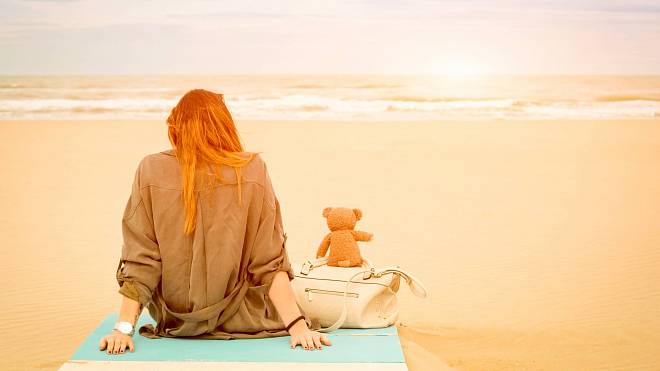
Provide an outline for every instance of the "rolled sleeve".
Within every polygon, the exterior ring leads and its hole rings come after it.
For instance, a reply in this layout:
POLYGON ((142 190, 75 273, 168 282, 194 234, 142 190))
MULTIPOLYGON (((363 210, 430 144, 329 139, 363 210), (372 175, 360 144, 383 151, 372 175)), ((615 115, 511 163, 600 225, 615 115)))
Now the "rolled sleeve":
POLYGON ((270 285, 278 271, 285 271, 290 281, 294 279, 294 274, 286 248, 286 242, 287 236, 283 228, 281 210, 279 202, 274 192, 270 178, 266 171, 266 177, 264 189, 264 195, 262 211, 255 241, 248 266, 248 276, 254 285, 270 285))
POLYGON ((121 294, 133 300, 140 302, 139 293, 133 282, 129 281, 124 281, 122 285, 120 287, 118 291, 121 294))
POLYGON ((125 296, 134 298, 136 292, 141 305, 145 305, 151 300, 154 292, 161 279, 161 262, 159 246, 156 239, 152 220, 145 204, 145 200, 141 192, 139 177, 140 168, 138 166, 131 196, 127 203, 122 221, 123 244, 118 268, 116 274, 116 278, 120 288, 119 292, 125 296), (130 282, 130 286, 124 287, 126 282, 130 282))
MULTIPOLYGON (((263 265, 261 269, 263 272, 258 280, 258 285, 270 285, 273 280, 275 275, 280 271, 286 272, 290 282, 295 276, 289 260, 288 254, 285 247, 285 243, 284 241, 280 252, 274 259, 267 263, 263 265)), ((286 234, 284 238, 286 241, 286 234)))

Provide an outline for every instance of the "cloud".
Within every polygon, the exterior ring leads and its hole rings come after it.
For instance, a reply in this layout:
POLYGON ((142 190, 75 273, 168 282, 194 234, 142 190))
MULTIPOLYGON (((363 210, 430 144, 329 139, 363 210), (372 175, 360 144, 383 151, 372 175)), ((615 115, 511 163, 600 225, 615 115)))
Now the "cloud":
POLYGON ((77 2, 82 0, 22 0, 20 1, 27 2, 77 2))
POLYGON ((190 1, 182 8, 180 1, 168 0, 153 2, 126 0, 0 0, 0 72, 30 70, 114 71, 175 71, 184 73, 188 70, 259 71, 299 71, 358 72, 379 69, 385 71, 423 71, 448 59, 488 61, 490 70, 500 73, 531 71, 535 73, 585 70, 604 71, 615 69, 648 72, 651 65, 660 73, 660 51, 654 46, 660 44, 660 8, 655 2, 635 1, 516 1, 512 0, 436 1, 354 0, 350 1, 284 0, 276 2, 218 1, 190 1), (112 55, 119 55, 132 63, 124 64, 112 55))

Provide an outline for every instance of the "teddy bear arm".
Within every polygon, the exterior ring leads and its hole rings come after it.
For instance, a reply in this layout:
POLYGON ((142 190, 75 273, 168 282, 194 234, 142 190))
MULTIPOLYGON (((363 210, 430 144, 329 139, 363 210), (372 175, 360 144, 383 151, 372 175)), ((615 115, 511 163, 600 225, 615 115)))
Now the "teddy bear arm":
POLYGON ((317 258, 325 256, 329 247, 330 243, 330 234, 329 234, 324 237, 324 238, 320 244, 320 246, 318 247, 316 256, 317 258))
POLYGON ((362 231, 353 230, 352 233, 356 241, 369 241, 371 240, 373 235, 370 233, 362 231))

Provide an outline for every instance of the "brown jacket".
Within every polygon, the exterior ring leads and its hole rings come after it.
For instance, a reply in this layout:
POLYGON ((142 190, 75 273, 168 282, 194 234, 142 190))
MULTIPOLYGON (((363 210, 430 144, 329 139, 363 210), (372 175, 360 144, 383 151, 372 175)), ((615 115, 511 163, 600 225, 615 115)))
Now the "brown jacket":
POLYGON ((124 242, 116 275, 120 293, 137 300, 148 308, 150 314, 156 321, 156 326, 144 325, 138 331, 144 337, 189 337, 218 339, 257 338, 288 335, 283 322, 267 294, 276 271, 285 271, 291 281, 294 277, 285 247, 286 237, 283 228, 280 206, 263 159, 257 154, 241 171, 242 206, 238 205, 236 176, 233 168, 226 166, 221 167, 222 182, 212 186, 200 177, 214 173, 208 166, 198 168, 196 229, 190 237, 183 234, 185 211, 181 197, 181 172, 173 149, 146 156, 138 165, 131 194, 124 212, 122 224, 124 242))

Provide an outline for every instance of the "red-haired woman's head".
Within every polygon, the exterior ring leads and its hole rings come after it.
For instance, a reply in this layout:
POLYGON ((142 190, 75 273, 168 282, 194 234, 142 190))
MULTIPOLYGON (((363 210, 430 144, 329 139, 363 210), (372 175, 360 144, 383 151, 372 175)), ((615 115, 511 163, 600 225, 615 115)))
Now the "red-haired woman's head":
MULTIPOLYGON (((201 89, 195 89, 186 93, 172 110, 167 120, 169 139, 174 149, 182 170, 183 200, 186 211, 184 233, 189 234, 195 230, 196 201, 195 186, 196 170, 203 164, 232 166, 236 171, 238 185, 238 200, 241 204, 241 187, 240 168, 248 163, 255 156, 251 152, 247 158, 234 153, 244 151, 232 117, 224 102, 224 95, 201 89)), ((218 166, 212 166, 219 178, 220 173, 218 166)))

